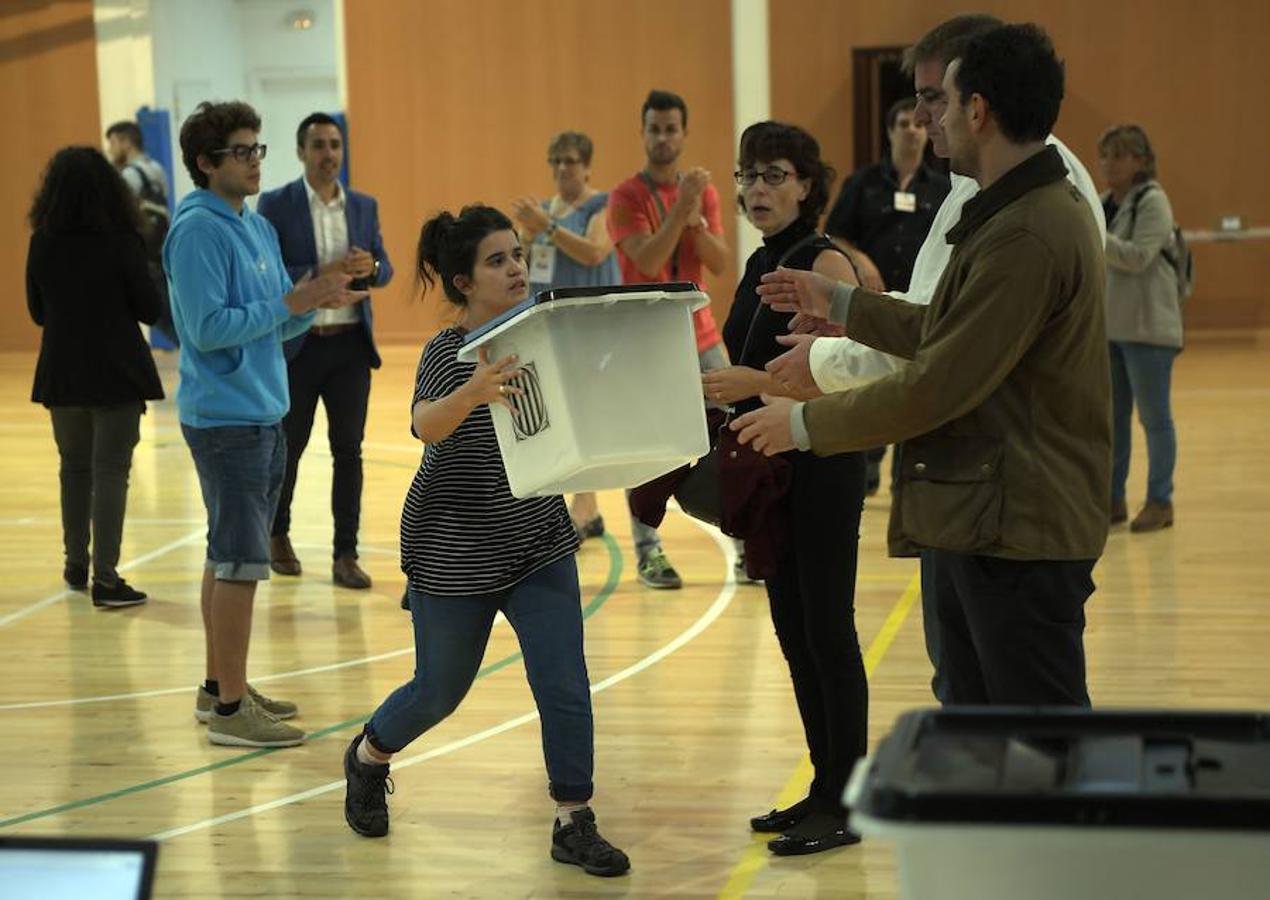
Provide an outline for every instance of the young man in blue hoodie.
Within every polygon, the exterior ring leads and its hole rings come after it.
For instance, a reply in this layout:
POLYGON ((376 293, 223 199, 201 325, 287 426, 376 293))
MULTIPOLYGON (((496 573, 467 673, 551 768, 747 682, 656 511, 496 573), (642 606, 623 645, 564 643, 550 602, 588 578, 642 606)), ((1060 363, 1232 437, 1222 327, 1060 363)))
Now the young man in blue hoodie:
POLYGON ((195 712, 214 744, 256 747, 285 747, 303 743, 305 732, 281 721, 297 714, 296 704, 264 697, 246 683, 246 664, 256 583, 270 573, 270 530, 284 475, 286 451, 281 421, 290 405, 282 343, 309 328, 316 309, 343 307, 364 297, 347 289, 348 275, 334 274, 292 282, 284 267, 274 227, 243 204, 246 197, 258 193, 265 146, 257 143, 261 120, 251 107, 242 102, 204 103, 183 124, 180 136, 183 161, 198 189, 184 197, 178 207, 162 255, 169 278, 175 326, 181 341, 178 412, 196 466, 208 518, 208 544, 201 596, 206 643, 206 681, 198 689, 195 712))

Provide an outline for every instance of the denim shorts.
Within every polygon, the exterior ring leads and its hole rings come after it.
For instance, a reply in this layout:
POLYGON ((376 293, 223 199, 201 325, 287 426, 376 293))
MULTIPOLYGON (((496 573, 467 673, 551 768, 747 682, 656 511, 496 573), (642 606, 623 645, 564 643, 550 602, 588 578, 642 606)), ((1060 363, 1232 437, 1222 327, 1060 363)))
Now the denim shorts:
POLYGON ((280 422, 272 425, 199 428, 182 425, 182 431, 193 457, 208 518, 207 568, 214 571, 215 579, 229 581, 261 581, 270 578, 270 542, 271 528, 285 474, 286 456, 286 438, 280 422))

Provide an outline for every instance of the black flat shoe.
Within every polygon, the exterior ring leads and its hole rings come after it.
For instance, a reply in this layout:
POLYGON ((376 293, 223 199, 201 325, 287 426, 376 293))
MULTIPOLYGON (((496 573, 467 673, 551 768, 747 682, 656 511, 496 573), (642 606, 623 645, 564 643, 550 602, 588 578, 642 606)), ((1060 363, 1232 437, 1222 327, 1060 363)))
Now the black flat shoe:
POLYGON ((74 590, 85 590, 88 586, 88 567, 69 563, 64 565, 63 575, 63 579, 68 586, 74 590))
POLYGON ((801 800, 786 809, 774 809, 764 815, 750 818, 750 826, 752 831, 760 833, 781 833, 789 830, 801 822, 812 810, 810 797, 801 800))
POLYGON ((814 812, 787 833, 769 842, 767 846, 774 855, 783 856, 808 855, 861 842, 861 835, 847 827, 843 816, 814 812))
POLYGON ((598 515, 584 522, 580 522, 574 521, 574 529, 580 541, 585 541, 588 539, 602 537, 605 533, 605 525, 602 516, 598 515))
POLYGON ((147 594, 136 590, 126 583, 123 579, 119 578, 113 586, 107 586, 95 580, 92 585, 91 594, 93 605, 98 608, 119 608, 139 605, 146 602, 147 594))

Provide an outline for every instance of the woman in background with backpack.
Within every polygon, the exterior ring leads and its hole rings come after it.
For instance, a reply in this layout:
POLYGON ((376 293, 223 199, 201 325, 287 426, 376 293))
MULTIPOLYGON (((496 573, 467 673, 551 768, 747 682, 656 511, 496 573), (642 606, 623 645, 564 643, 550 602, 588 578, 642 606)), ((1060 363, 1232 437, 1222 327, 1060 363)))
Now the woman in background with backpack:
POLYGON ((1178 448, 1170 404, 1170 385, 1173 360, 1184 344, 1174 217, 1167 195, 1156 179, 1156 159, 1145 131, 1138 125, 1118 125, 1105 132, 1099 142, 1099 164, 1109 191, 1102 196, 1107 220, 1107 328, 1110 351, 1113 400, 1113 463, 1110 523, 1127 521, 1126 482, 1130 466, 1133 408, 1135 404, 1146 434, 1148 463, 1147 500, 1129 527, 1132 532, 1156 531, 1173 525, 1173 476, 1178 448))
POLYGON ((31 399, 49 408, 60 461, 61 506, 65 555, 63 578, 74 590, 88 587, 90 530, 93 606, 117 607, 141 604, 147 596, 128 585, 117 572, 132 457, 146 400, 164 398, 162 384, 137 322, 154 323, 163 307, 148 270, 137 205, 122 177, 98 150, 90 147, 66 147, 53 155, 29 215, 33 233, 27 260, 26 287, 30 316, 43 330, 31 399))

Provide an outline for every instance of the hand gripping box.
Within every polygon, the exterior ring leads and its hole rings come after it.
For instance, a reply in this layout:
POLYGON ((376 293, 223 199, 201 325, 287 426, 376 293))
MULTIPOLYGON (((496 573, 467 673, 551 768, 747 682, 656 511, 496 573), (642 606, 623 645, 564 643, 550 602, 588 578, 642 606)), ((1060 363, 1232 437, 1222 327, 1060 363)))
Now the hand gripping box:
POLYGON ((493 404, 492 418, 513 496, 526 497, 637 486, 706 455, 709 445, 692 313, 708 304, 708 297, 692 283, 679 282, 547 291, 539 294, 467 335, 459 361, 477 362, 479 349, 486 348, 490 362, 515 353, 523 373, 514 383, 524 394, 508 397, 513 409, 493 404))

